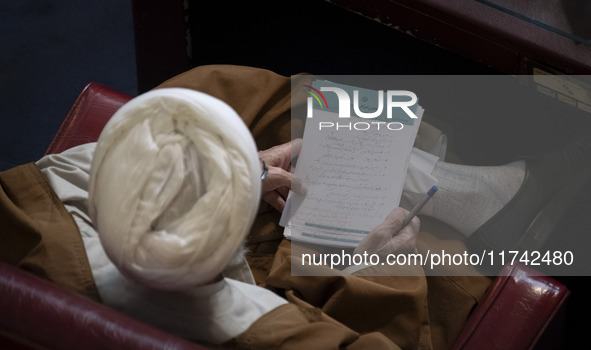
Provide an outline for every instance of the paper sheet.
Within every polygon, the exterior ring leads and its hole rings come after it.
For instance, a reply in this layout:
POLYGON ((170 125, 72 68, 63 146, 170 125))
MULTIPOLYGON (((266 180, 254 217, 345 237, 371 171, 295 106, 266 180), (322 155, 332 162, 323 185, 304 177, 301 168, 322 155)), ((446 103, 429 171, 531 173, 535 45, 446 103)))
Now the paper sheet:
POLYGON ((344 118, 340 121, 343 128, 319 128, 320 122, 335 122, 338 118, 337 113, 315 109, 313 118, 307 121, 304 133, 304 141, 294 175, 303 180, 307 187, 307 192, 305 196, 290 193, 280 223, 285 229, 284 234, 288 239, 338 247, 354 247, 399 204, 409 159, 423 112, 421 107, 417 106, 415 113, 417 117, 412 125, 405 125, 402 130, 390 130, 382 124, 378 131, 377 124, 368 130, 357 130, 352 126, 350 131, 345 124, 361 122, 358 126, 362 129, 372 120, 355 117, 344 118))

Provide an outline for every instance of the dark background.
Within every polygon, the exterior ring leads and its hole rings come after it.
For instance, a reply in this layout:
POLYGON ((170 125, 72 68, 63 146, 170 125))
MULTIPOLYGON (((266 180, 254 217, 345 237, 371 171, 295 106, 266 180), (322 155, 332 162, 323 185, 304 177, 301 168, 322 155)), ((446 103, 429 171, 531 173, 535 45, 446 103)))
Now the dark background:
POLYGON ((86 1, 69 0, 0 1, 0 170, 37 159, 42 156, 78 94, 89 81, 96 81, 128 94, 137 94, 132 11, 131 2, 116 0, 86 1))

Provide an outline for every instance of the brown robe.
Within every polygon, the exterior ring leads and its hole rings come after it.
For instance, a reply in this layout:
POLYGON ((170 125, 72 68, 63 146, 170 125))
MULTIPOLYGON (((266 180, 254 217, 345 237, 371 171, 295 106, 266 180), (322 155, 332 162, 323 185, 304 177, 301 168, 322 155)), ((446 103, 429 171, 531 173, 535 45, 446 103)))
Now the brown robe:
MULTIPOLYGON (((475 275, 471 277, 425 276, 418 271, 411 276, 356 276, 300 277, 291 275, 290 242, 282 238, 283 228, 278 226, 279 213, 263 204, 247 240, 250 251, 246 256, 258 284, 285 296, 290 303, 280 307, 262 317, 245 332, 225 345, 232 348, 257 349, 314 349, 348 348, 355 349, 445 349, 449 347, 463 326, 470 312, 482 297, 491 279, 475 275)), ((34 164, 28 164, 0 173, 0 259, 100 301, 92 276, 79 232, 73 220, 34 164)), ((183 87, 206 92, 225 101, 236 110, 250 129, 260 150, 289 141, 293 133, 301 133, 303 122, 291 120, 290 79, 262 69, 223 65, 199 67, 166 81, 158 87, 183 87)), ((419 235, 419 251, 436 243, 460 251, 465 248, 456 240, 442 240, 425 232, 419 235)), ((430 224, 430 231, 438 234, 450 231, 448 226, 435 222, 430 224)))

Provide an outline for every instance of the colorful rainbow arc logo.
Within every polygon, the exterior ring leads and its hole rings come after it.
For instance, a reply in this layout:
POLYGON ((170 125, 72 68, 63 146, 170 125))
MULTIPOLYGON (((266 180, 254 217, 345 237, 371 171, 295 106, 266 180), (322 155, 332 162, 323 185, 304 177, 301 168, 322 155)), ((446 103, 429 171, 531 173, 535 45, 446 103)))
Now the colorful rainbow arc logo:
POLYGON ((321 92, 317 89, 311 86, 307 85, 302 85, 304 86, 311 89, 313 91, 303 90, 303 91, 307 93, 313 97, 317 100, 322 110, 325 106, 327 109, 328 107, 328 106, 325 98, 321 92), (324 102, 324 107, 323 106, 322 102, 323 100, 324 102), (320 97, 322 100, 321 102, 320 97))

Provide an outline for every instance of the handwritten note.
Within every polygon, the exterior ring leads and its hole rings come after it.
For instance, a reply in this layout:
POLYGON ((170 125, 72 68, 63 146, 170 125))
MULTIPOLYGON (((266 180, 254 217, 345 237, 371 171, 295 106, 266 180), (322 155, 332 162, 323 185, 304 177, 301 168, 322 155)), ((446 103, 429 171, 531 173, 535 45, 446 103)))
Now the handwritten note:
POLYGON ((302 150, 298 160, 295 173, 307 186, 306 196, 291 193, 281 221, 285 229, 285 236, 290 239, 340 247, 354 247, 398 205, 401 195, 409 158, 423 111, 419 106, 416 113, 419 119, 415 119, 413 125, 406 125, 400 130, 390 130, 384 122, 371 124, 371 120, 355 117, 339 119, 335 112, 315 110, 314 116, 306 121, 302 150), (323 128, 322 123, 338 122, 339 127, 323 128))

